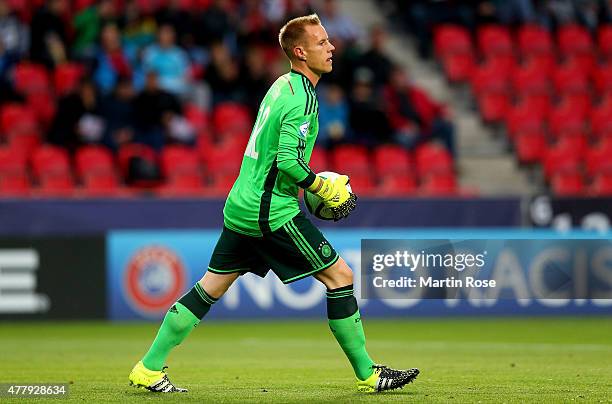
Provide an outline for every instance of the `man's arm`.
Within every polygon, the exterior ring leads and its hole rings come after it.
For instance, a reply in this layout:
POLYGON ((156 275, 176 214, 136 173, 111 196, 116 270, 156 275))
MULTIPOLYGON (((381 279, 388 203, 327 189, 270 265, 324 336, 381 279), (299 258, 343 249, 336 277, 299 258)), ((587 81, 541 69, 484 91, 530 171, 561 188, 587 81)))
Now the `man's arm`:
POLYGON ((346 185, 350 179, 344 174, 333 181, 314 174, 304 160, 306 140, 309 128, 310 119, 303 115, 303 106, 297 106, 288 110, 281 120, 281 125, 278 150, 277 163, 278 169, 293 179, 297 185, 321 197, 326 206, 330 208, 334 214, 334 221, 348 216, 356 205, 356 196, 347 190, 346 185))

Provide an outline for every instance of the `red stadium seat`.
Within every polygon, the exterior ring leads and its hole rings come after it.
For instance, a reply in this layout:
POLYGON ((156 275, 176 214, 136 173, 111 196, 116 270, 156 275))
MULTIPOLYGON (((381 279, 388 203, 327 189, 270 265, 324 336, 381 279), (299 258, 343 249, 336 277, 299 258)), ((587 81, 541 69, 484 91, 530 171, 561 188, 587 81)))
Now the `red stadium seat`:
POLYGON ((589 189, 589 193, 593 196, 612 196, 612 174, 608 173, 598 174, 594 179, 589 189))
POLYGON ((23 132, 21 133, 9 133, 7 139, 7 143, 10 149, 17 153, 21 153, 27 155, 29 155, 40 145, 41 141, 39 134, 35 132, 23 132))
POLYGON ((27 172, 27 155, 23 153, 16 152, 12 149, 5 147, 0 147, 0 172, 15 171, 20 171, 27 172))
POLYGON ((585 93, 589 91, 589 78, 579 65, 572 63, 565 63, 565 64, 558 66, 553 73, 553 84, 558 94, 569 93, 574 93, 578 92, 585 93))
POLYGON ((489 123, 498 123, 504 120, 511 106, 511 97, 508 93, 488 92, 484 92, 478 96, 477 101, 480 114, 484 122, 489 123))
POLYGON ((395 174, 382 177, 378 186, 376 189, 376 195, 383 197, 405 196, 410 195, 415 193, 417 188, 415 179, 413 175, 409 173, 402 174, 395 174))
POLYGON ((333 171, 343 174, 345 174, 352 178, 354 175, 367 174, 371 172, 371 168, 367 150, 365 147, 354 145, 341 145, 334 149, 331 154, 331 160, 333 171))
POLYGON ((532 61, 516 69, 512 78, 514 89, 520 94, 549 94, 550 90, 549 73, 532 61))
POLYGON ((252 130, 253 121, 246 106, 238 103, 226 102, 216 106, 213 111, 213 124, 216 134, 222 137, 239 135, 248 136, 252 130))
POLYGON ((115 174, 115 166, 111 152, 103 146, 91 145, 79 147, 75 154, 75 159, 76 173, 80 178, 84 178, 89 174, 115 174))
POLYGON ((32 93, 27 96, 27 105, 34 113, 39 123, 45 128, 49 127, 55 115, 56 111, 55 99, 51 93, 45 92, 41 92, 39 93, 32 93))
POLYGON ((472 90, 477 96, 482 93, 486 92, 489 93, 493 92, 500 93, 508 93, 510 89, 508 80, 510 72, 502 65, 491 62, 480 65, 475 69, 471 78, 472 90))
POLYGON ((207 129, 210 125, 210 119, 207 113, 196 105, 195 104, 187 103, 184 108, 184 113, 185 117, 190 123, 193 127, 198 133, 202 131, 207 129))
POLYGON ((434 50, 437 56, 440 58, 450 54, 459 54, 473 53, 472 44, 469 31, 465 28, 461 26, 449 24, 443 24, 436 27, 434 31, 434 50))
POLYGON ((599 95, 603 96, 605 94, 612 94, 612 62, 609 62, 605 65, 603 65, 594 70, 593 79, 594 85, 599 95))
POLYGON ((562 172, 554 174, 551 180, 551 187, 554 194, 558 196, 582 196, 585 192, 585 185, 583 175, 578 171, 571 171, 567 172, 562 172))
POLYGON ((226 196, 231 189, 238 175, 238 170, 234 173, 211 173, 211 183, 207 189, 211 194, 219 196, 226 196))
POLYGON ((30 185, 27 170, 27 159, 25 154, 19 153, 5 147, 0 148, 0 197, 6 197, 25 196, 29 194, 30 185))
POLYGON ((519 101, 517 105, 521 105, 526 109, 535 113, 543 117, 549 114, 552 108, 552 104, 551 97, 547 94, 533 94, 527 93, 519 97, 519 101))
POLYGON ((453 159, 449 152, 445 147, 438 143, 430 143, 432 142, 421 145, 415 150, 415 158, 416 168, 419 178, 423 178, 427 175, 434 173, 448 173, 453 171, 453 159))
POLYGON ((196 151, 184 146, 172 145, 170 146, 166 146, 161 152, 160 158, 162 173, 165 178, 170 179, 175 176, 190 175, 201 176, 199 160, 196 151))
POLYGON ((374 182, 370 173, 365 172, 361 173, 350 175, 350 185, 354 193, 359 196, 369 196, 374 195, 376 188, 374 182))
POLYGON ((374 162, 377 175, 381 178, 385 178, 389 176, 412 174, 412 163, 410 155, 403 147, 396 145, 384 145, 376 148, 373 153, 374 162))
POLYGON ((117 177, 114 172, 90 172, 85 175, 82 188, 80 188, 80 195, 90 197, 116 197, 129 195, 120 185, 117 177))
POLYGON ((469 80, 475 68, 475 62, 473 54, 470 52, 466 52, 462 53, 455 53, 449 54, 443 57, 442 62, 443 69, 448 80, 452 83, 463 82, 469 80))
POLYGON ((513 44, 509 29, 502 25, 488 24, 478 28, 477 33, 477 43, 480 53, 486 58, 495 55, 512 55, 513 51, 513 44))
POLYGON ((31 162, 34 175, 40 178, 40 177, 49 173, 53 173, 70 174, 70 164, 68 154, 66 150, 57 146, 47 145, 43 145, 34 151, 31 162))
POLYGON ((456 179, 454 174, 450 172, 444 173, 434 173, 430 174, 423 180, 419 190, 420 194, 424 196, 452 196, 457 194, 458 192, 456 179))
POLYGON ((511 108, 508 112, 506 118, 506 125, 509 137, 513 138, 522 133, 540 133, 542 132, 546 116, 548 111, 544 111, 545 107, 541 104, 535 105, 527 99, 523 99, 523 101, 511 108))
POLYGON ((50 173, 44 175, 39 178, 39 186, 36 190, 36 194, 39 196, 48 197, 68 197, 73 196, 75 191, 74 182, 70 174, 64 173, 50 173))
POLYGON ((603 173, 612 174, 612 141, 606 141, 608 142, 603 142, 598 145, 587 150, 585 158, 585 164, 586 174, 591 177, 594 177, 598 174, 603 173))
POLYGON ((599 51, 605 60, 609 62, 612 61, 612 24, 607 24, 605 25, 601 25, 598 30, 598 45, 599 51))
POLYGON ((567 56, 575 54, 588 54, 592 52, 593 48, 593 43, 589 32, 582 26, 575 24, 568 24, 560 27, 557 33, 558 46, 561 54, 567 56))
POLYGON ((577 109, 576 105, 565 102, 554 107, 549 116, 548 121, 550 132, 557 138, 569 133, 584 133, 586 130, 586 113, 584 109, 577 109))
POLYGON ((42 196, 69 196, 73 195, 74 189, 74 182, 71 173, 68 154, 65 150, 57 146, 43 145, 34 151, 32 158, 32 164, 33 172, 38 181, 38 187, 36 190, 37 195, 42 196))
POLYGON ((14 72, 15 89, 22 94, 27 94, 43 92, 49 92, 51 89, 48 75, 44 66, 27 62, 23 62, 16 66, 14 72))
POLYGON ((0 107, 0 132, 7 134, 10 133, 21 133, 37 131, 38 129, 38 124, 34 112, 28 107, 22 104, 10 103, 11 104, 6 104, 0 107))
POLYGON ((608 102, 609 103, 604 103, 591 110, 590 115, 590 128, 592 137, 597 138, 602 138, 608 136, 612 136, 612 103, 608 102))
POLYGON ((56 67, 54 71, 54 80, 55 94, 61 97, 77 89, 80 81, 84 73, 84 67, 76 63, 65 63, 56 67))
POLYGON ((514 143, 518 161, 523 164, 532 164, 541 162, 547 147, 546 137, 543 132, 539 132, 521 132, 516 135, 514 139, 514 143))
POLYGON ((234 138, 221 144, 214 144, 207 149, 199 149, 200 157, 206 168, 208 173, 212 175, 231 175, 235 178, 238 174, 244 156, 245 148, 245 139, 234 138))
POLYGON ((327 151, 323 148, 315 145, 312 152, 309 164, 310 168, 316 173, 328 170, 329 165, 328 160, 328 155, 327 151))
POLYGON ((553 176, 555 174, 563 172, 572 172, 577 171, 580 169, 582 162, 582 156, 574 150, 567 148, 562 144, 556 145, 546 150, 543 164, 545 178, 550 180, 553 176))
POLYGON ((534 24, 525 24, 518 28, 518 46, 521 53, 525 58, 529 58, 529 56, 538 55, 552 55, 554 52, 554 45, 550 32, 541 26, 534 24))

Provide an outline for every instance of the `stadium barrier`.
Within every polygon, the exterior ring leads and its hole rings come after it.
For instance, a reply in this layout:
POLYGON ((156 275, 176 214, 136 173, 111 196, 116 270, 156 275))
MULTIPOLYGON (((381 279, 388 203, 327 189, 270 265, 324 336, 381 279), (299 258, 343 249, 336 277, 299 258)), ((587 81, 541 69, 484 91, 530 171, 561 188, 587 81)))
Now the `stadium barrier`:
MULTIPOLYGON (((223 200, 33 200, 0 202, 0 272, 0 318, 109 318, 114 320, 159 319, 167 307, 202 275, 221 229, 223 200)), ((533 234, 528 230, 518 230, 521 224, 563 229, 568 223, 607 234, 612 214, 612 200, 575 200, 540 197, 532 200, 513 198, 489 199, 458 199, 360 200, 360 214, 338 224, 318 223, 323 225, 325 234, 354 269, 360 268, 360 239, 417 237, 423 239, 458 237, 469 238, 514 237, 530 238, 533 234), (422 228, 418 233, 410 232, 410 228, 422 228)), ((211 313, 211 318, 248 318, 317 317, 325 314, 324 290, 320 284, 309 279, 285 287, 272 276, 263 278, 247 275, 239 280, 211 313)), ((360 301, 365 314, 372 316, 424 316, 455 315, 572 314, 609 312, 608 302, 573 299, 551 303, 534 299, 527 305, 516 296, 486 305, 471 301, 397 299, 360 301)), ((516 255, 522 264, 513 269, 516 274, 526 279, 533 257, 516 251, 516 255)))
POLYGON ((106 314, 106 295, 105 240, 102 236, 55 237, 0 238, 0 319, 87 319, 104 318, 106 314))

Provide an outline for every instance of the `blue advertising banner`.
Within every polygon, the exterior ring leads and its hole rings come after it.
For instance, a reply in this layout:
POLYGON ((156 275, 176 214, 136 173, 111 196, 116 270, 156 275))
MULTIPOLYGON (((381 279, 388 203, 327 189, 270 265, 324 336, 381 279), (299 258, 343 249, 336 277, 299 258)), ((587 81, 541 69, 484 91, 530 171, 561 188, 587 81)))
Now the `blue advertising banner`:
MULTIPOLYGON (((161 319, 169 306, 201 278, 221 230, 203 230, 199 231, 119 231, 109 233, 107 243, 107 296, 108 318, 116 320, 161 319)), ((512 295, 512 288, 502 297, 491 299, 360 299, 361 293, 361 254, 360 247, 362 239, 448 239, 450 235, 454 239, 525 239, 538 240, 567 239, 568 236, 550 232, 462 230, 455 229, 422 231, 359 228, 351 230, 325 230, 325 235, 355 272, 355 287, 362 313, 367 316, 442 316, 465 315, 533 315, 612 314, 612 299, 551 299, 526 297, 518 290, 512 295)), ((207 318, 249 318, 316 317, 325 316, 325 291, 323 286, 312 277, 284 286, 271 271, 264 279, 250 274, 240 277, 221 300, 214 307, 207 318)), ((532 281, 528 273, 538 256, 531 253, 524 254, 521 249, 509 249, 508 270, 521 282, 527 285, 532 281)), ((601 263, 604 276, 612 275, 612 259, 606 257, 601 263)), ((575 233, 570 238, 581 239, 594 239, 593 234, 575 233)), ((612 282, 611 276, 605 282, 612 282)))

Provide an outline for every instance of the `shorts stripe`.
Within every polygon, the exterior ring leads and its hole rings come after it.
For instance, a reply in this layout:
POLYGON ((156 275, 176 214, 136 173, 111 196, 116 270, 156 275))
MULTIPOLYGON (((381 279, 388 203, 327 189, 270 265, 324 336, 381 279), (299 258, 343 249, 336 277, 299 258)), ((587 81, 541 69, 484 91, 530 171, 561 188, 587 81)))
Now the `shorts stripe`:
POLYGON ((295 234, 293 229, 288 224, 292 222, 288 222, 287 224, 283 226, 294 243, 311 264, 313 268, 317 268, 322 265, 322 262, 317 261, 318 256, 313 257, 312 252, 307 250, 304 244, 308 244, 302 240, 295 234))
POLYGON ((301 240, 303 244, 305 249, 310 253, 313 258, 315 263, 316 263, 315 267, 319 267, 324 265, 324 263, 312 246, 308 242, 304 236, 299 230, 293 221, 287 222, 288 228, 293 229, 293 234, 299 239, 301 240))
POLYGON ((309 244, 304 236, 299 230, 293 221, 291 221, 287 223, 290 227, 294 229, 294 233, 301 239, 306 246, 306 247, 316 259, 320 266, 324 265, 324 263, 320 257, 318 255, 312 246, 309 244))
POLYGON ((209 266, 207 269, 208 269, 208 271, 215 273, 229 273, 242 272, 251 270, 251 268, 238 268, 227 270, 222 270, 213 268, 209 266))
POLYGON ((298 280, 319 272, 323 271, 337 262, 339 258, 340 257, 337 253, 333 260, 324 266, 318 269, 302 274, 296 276, 282 281, 285 285, 296 280, 298 280))

